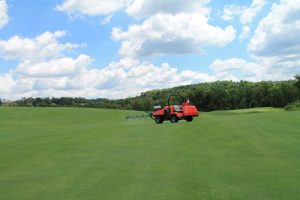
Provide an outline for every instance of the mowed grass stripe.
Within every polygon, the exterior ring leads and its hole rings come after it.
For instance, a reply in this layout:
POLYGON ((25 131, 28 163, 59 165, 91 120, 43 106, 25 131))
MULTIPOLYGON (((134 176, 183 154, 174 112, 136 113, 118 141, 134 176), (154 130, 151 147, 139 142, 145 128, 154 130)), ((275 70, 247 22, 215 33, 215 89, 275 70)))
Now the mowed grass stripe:
POLYGON ((287 112, 269 109, 254 110, 230 111, 203 113, 191 123, 181 122, 177 124, 165 123, 157 126, 151 119, 131 120, 125 120, 125 116, 133 111, 72 108, 0 108, 0 199, 300 199, 300 112, 287 112))

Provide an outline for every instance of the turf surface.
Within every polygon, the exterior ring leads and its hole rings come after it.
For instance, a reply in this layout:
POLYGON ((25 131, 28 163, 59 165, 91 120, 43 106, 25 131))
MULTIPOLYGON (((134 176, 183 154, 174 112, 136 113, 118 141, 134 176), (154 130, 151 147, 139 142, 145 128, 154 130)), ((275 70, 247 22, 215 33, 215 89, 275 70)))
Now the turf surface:
POLYGON ((92 199, 141 200, 148 200, 226 199, 230 200, 239 199, 300 199, 300 112, 289 112, 268 108, 250 110, 224 111, 204 113, 191 123, 183 122, 177 124, 165 123, 159 126, 149 119, 131 120, 125 120, 126 114, 133 112, 112 110, 69 108, 0 108, 0 200, 7 200, 45 200, 49 199, 62 200, 92 199))

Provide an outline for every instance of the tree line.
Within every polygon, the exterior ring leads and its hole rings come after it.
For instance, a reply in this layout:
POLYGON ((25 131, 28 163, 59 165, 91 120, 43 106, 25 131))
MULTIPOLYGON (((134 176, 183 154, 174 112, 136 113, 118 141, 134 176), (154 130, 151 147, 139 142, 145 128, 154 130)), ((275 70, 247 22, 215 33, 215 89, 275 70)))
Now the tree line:
MULTIPOLYGON (((119 109, 132 110, 151 111, 154 105, 159 105, 163 106, 167 104, 167 99, 170 94, 179 94, 190 99, 191 102, 201 111, 225 110, 260 107, 284 107, 290 103, 300 99, 300 76, 296 75, 295 80, 281 81, 268 81, 254 82, 242 81, 238 82, 228 81, 221 81, 183 86, 166 89, 148 91, 136 97, 115 100, 111 100, 102 98, 98 99, 74 98, 69 97, 53 98, 23 98, 17 101, 15 101, 13 105, 22 107, 26 106, 31 107, 85 107, 96 108, 119 109)), ((172 99, 173 103, 177 104, 176 99, 172 99)))

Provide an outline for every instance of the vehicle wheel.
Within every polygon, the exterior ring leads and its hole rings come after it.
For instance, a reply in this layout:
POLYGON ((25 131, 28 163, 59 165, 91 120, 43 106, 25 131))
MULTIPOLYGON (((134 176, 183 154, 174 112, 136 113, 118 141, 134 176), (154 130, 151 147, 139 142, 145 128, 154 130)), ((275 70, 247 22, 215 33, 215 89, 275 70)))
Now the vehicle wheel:
POLYGON ((170 120, 172 124, 173 123, 177 123, 178 121, 178 117, 176 115, 172 115, 170 120))
POLYGON ((187 117, 186 120, 188 122, 192 122, 193 121, 193 117, 187 117))
POLYGON ((155 122, 156 124, 160 124, 163 123, 163 118, 160 116, 156 116, 155 118, 155 122))

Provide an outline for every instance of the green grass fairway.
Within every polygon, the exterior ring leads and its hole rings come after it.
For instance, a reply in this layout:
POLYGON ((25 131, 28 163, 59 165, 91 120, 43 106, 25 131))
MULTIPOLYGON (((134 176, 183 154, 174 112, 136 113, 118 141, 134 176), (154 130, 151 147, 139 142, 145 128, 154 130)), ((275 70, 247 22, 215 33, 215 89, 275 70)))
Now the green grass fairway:
POLYGON ((273 200, 277 199, 300 200, 300 112, 286 112, 281 110, 268 108, 250 110, 228 111, 221 111, 202 114, 191 123, 181 122, 177 124, 165 123, 157 126, 151 119, 125 120, 125 115, 133 112, 128 111, 70 108, 2 108, 0 110, 0 200, 111 200, 188 200, 211 199, 246 200, 273 200))

